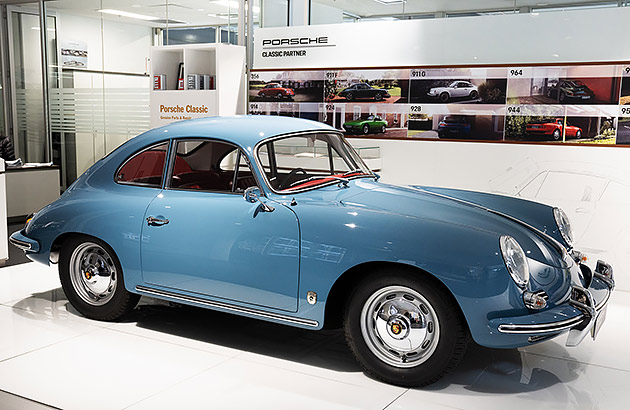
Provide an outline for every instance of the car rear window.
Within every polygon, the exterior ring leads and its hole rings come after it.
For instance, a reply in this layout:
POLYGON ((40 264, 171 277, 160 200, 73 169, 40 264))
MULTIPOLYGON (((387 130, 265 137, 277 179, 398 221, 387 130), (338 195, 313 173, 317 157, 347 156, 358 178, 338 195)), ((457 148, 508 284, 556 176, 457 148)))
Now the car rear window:
POLYGON ((121 166, 116 174, 115 181, 119 183, 155 187, 161 187, 165 163, 168 142, 163 143, 150 147, 136 154, 129 159, 121 166))

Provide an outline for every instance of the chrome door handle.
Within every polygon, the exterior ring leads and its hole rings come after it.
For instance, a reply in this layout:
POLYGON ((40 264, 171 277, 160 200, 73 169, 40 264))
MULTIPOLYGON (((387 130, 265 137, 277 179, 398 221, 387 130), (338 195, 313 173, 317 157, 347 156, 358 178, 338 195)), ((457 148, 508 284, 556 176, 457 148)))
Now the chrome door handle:
POLYGON ((149 226, 160 226, 165 225, 169 223, 169 220, 167 219, 160 219, 150 216, 151 217, 147 217, 146 220, 149 226))

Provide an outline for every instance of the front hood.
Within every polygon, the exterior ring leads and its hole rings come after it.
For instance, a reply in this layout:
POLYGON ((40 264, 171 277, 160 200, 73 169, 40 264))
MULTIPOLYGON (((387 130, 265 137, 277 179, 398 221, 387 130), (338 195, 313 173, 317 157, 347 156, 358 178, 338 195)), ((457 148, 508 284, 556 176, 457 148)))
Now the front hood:
POLYGON ((352 121, 346 122, 345 121, 344 126, 348 125, 353 126, 360 125, 365 121, 357 120, 356 121, 352 121))
POLYGON ((477 192, 418 186, 397 186, 363 180, 360 184, 366 189, 357 194, 341 200, 345 205, 371 209, 421 220, 429 220, 458 225, 463 229, 475 230, 495 234, 498 240, 501 235, 512 235, 519 243, 529 258, 548 265, 559 267, 564 267, 562 250, 557 245, 556 238, 548 239, 550 222, 555 225, 552 208, 545 205, 519 199, 477 192))

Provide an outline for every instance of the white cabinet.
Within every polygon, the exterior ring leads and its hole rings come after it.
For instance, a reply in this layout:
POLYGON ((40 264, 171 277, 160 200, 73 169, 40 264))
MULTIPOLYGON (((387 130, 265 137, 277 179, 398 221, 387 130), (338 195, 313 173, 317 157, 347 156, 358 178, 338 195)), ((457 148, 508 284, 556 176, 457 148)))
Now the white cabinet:
POLYGON ((152 128, 164 125, 174 121, 211 116, 245 114, 246 107, 245 47, 225 44, 207 45, 159 46, 151 48, 151 91, 150 104, 152 128), (193 89, 188 81, 188 76, 195 74, 212 77, 213 89, 193 89), (183 63, 183 90, 178 90, 179 71, 180 63, 183 63), (154 89, 155 76, 162 76, 159 81, 163 81, 165 89, 154 89))

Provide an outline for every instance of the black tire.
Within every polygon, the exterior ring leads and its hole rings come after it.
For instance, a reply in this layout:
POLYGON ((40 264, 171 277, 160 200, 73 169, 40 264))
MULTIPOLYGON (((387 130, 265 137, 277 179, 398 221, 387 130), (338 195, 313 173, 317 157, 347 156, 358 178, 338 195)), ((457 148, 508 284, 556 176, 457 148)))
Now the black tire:
POLYGON ((450 99, 450 95, 446 92, 442 92, 439 96, 439 100, 442 102, 446 102, 450 99))
POLYGON ((579 139, 582 137, 582 134, 581 130, 578 130, 576 133, 576 138, 579 139))
POLYGON ((128 292, 125 288, 122 267, 115 253, 107 244, 100 240, 92 237, 77 235, 65 241, 60 252, 59 267, 59 274, 63 290, 72 306, 87 318, 104 321, 112 321, 116 320, 133 310, 141 296, 128 292), (95 295, 87 282, 93 277, 97 283, 103 277, 108 278, 107 291, 103 291, 100 295, 95 295), (84 262, 89 264, 91 270, 77 273, 77 268, 85 266, 84 262), (95 260, 100 266, 94 265, 95 260), (96 275, 94 270, 98 271, 96 275))
POLYGON ((345 96, 345 98, 347 101, 351 101, 354 100, 354 96, 352 92, 348 92, 345 96))
POLYGON ((476 90, 472 90, 470 93, 470 99, 474 100, 478 98, 479 95, 477 91, 476 90))
POLYGON ((553 140, 557 141, 561 139, 561 133, 557 128, 555 131, 554 129, 552 136, 553 140))
POLYGON ((344 317, 344 329, 347 342, 356 359, 368 375, 391 384, 407 387, 424 386, 435 382, 457 366, 464 355, 470 338, 464 317, 452 296, 431 280, 416 274, 410 275, 398 272, 385 271, 375 275, 371 275, 361 281, 349 298, 344 317), (416 343, 418 347, 397 356, 393 346, 387 343, 396 343, 396 336, 406 346, 416 343), (407 338, 410 333, 424 331, 424 339, 418 339, 418 333, 407 338), (403 323, 406 318, 414 318, 416 326, 411 327, 409 322, 403 323), (389 303, 394 303, 397 309, 386 308, 389 303), (409 306, 415 307, 415 311, 407 310, 409 306), (419 321, 425 326, 421 329, 418 325, 419 321), (424 318, 418 320, 418 314, 424 318))
POLYGON ((386 132, 386 128, 385 125, 382 125, 380 131, 381 133, 385 133, 386 132))
POLYGON ((284 98, 283 94, 279 92, 276 96, 277 100, 278 98, 279 100, 284 98))
POLYGON ((362 133, 365 135, 369 133, 369 126, 370 125, 366 124, 362 127, 362 133))
POLYGON ((383 99, 383 95, 379 92, 377 92, 374 96, 375 101, 381 101, 383 99))
POLYGON ((560 92, 559 96, 559 100, 560 102, 564 102, 566 99, 566 94, 564 92, 560 92))

